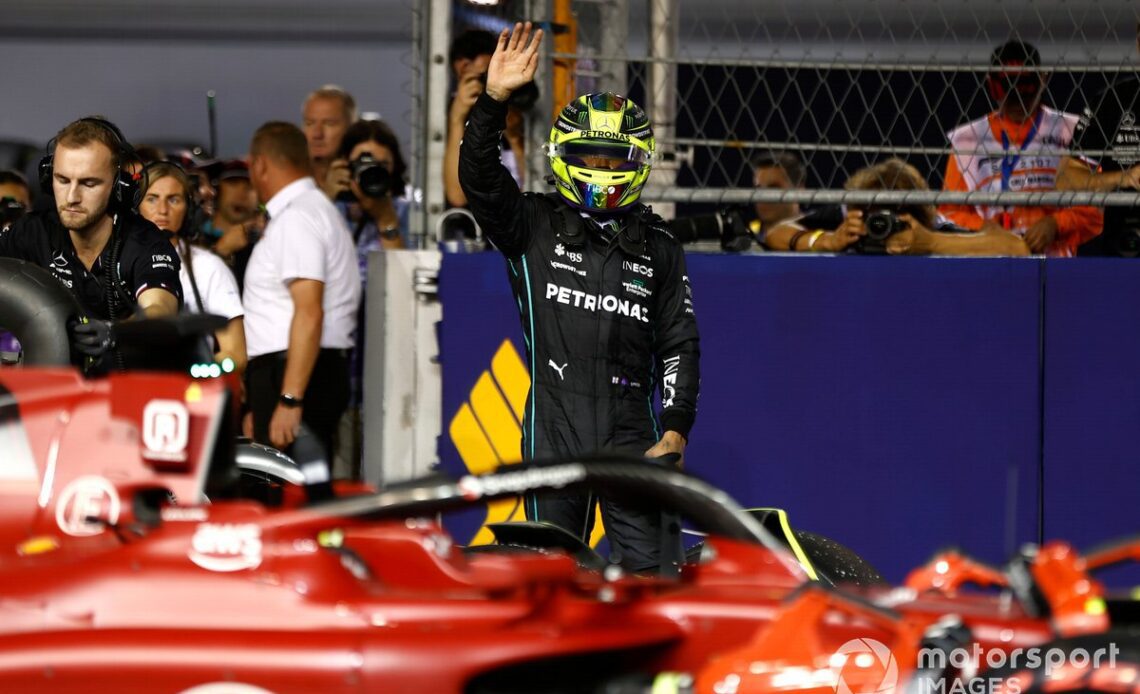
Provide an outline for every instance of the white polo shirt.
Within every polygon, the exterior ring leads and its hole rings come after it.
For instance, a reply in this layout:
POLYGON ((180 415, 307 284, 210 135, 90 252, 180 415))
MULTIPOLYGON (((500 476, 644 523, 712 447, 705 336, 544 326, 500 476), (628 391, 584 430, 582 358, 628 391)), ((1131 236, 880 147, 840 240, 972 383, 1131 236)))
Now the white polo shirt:
POLYGON ((323 318, 320 348, 352 348, 361 287, 351 233, 333 203, 320 191, 311 177, 304 177, 284 187, 265 204, 270 220, 261 239, 254 247, 246 270, 244 287, 245 331, 249 358, 287 350, 294 307, 288 286, 294 279, 312 279, 324 283, 323 302, 323 318))
POLYGON ((191 263, 187 263, 185 258, 180 256, 182 261, 180 274, 185 310, 192 313, 204 312, 232 319, 243 315, 243 306, 237 283, 232 272, 222 259, 211 251, 192 245, 190 247, 191 263), (200 310, 190 280, 189 269, 191 265, 204 310, 200 310))

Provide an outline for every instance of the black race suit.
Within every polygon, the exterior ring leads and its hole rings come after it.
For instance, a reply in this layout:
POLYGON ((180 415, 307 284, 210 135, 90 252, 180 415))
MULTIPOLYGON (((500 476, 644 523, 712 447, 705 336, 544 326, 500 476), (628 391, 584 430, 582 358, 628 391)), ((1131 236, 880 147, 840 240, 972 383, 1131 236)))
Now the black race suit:
MULTIPOLYGON (((459 177, 473 213, 486 235, 506 257, 509 277, 522 322, 531 382, 522 425, 522 455, 525 460, 608 451, 642 455, 669 429, 687 438, 695 417, 699 383, 699 343, 682 247, 644 205, 638 205, 616 221, 623 227, 644 230, 641 246, 609 236, 593 220, 584 220, 556 195, 524 194, 499 159, 500 134, 505 127, 506 106, 483 94, 472 108, 460 152, 459 177), (663 386, 660 419, 655 415, 654 394, 659 383, 663 386)), ((635 504, 616 504, 602 499, 602 511, 608 537, 622 564, 634 570, 656 565, 659 554, 660 511, 635 504)), ((526 499, 527 518, 553 523, 586 538, 594 520, 591 500, 581 495, 550 494, 526 499)))

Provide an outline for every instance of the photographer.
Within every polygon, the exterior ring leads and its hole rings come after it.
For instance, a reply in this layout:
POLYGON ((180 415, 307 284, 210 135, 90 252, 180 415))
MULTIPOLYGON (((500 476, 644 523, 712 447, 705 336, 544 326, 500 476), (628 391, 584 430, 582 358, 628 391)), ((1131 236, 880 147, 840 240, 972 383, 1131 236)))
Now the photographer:
MULTIPOLYGON (((459 160, 460 146, 468 116, 480 94, 484 91, 488 66, 497 44, 496 36, 486 31, 473 29, 464 32, 454 39, 448 51, 456 87, 448 112, 447 139, 443 168, 446 202, 449 207, 467 207, 468 200, 459 179, 459 160)), ((501 135, 501 161, 521 188, 524 184, 525 160, 525 126, 523 114, 537 98, 537 89, 531 81, 515 92, 508 104, 506 126, 501 135)))
POLYGON ((71 327, 76 350, 92 360, 88 365, 100 371, 111 365, 103 358, 115 349, 115 323, 141 312, 147 317, 174 316, 181 303, 179 260, 162 232, 132 211, 137 196, 137 182, 123 171, 135 155, 117 128, 107 120, 90 116, 69 124, 58 133, 40 165, 43 189, 52 191, 55 205, 49 210, 32 212, 0 232, 0 255, 26 260, 50 270, 75 296, 90 320, 71 327))
POLYGON ((369 254, 375 250, 403 248, 409 246, 408 201, 404 198, 406 165, 395 134, 385 122, 374 120, 362 120, 353 124, 344 135, 337 159, 331 164, 329 180, 335 182, 335 204, 344 216, 353 235, 362 288, 362 298, 358 314, 355 346, 350 354, 350 394, 348 407, 338 429, 333 474, 339 478, 358 476, 363 434, 360 417, 362 402, 365 323, 365 295, 369 254))
MULTIPOLYGON (((999 230, 980 233, 968 233, 938 215, 933 205, 908 205, 897 207, 879 207, 866 210, 836 206, 825 206, 798 218, 779 224, 766 234, 766 245, 773 250, 805 252, 853 252, 921 255, 948 255, 1021 256, 1029 254, 1025 242, 1013 234, 999 230)), ((929 190, 926 181, 914 167, 897 158, 892 158, 876 165, 859 170, 847 180, 844 189, 854 191, 889 190, 929 190)))

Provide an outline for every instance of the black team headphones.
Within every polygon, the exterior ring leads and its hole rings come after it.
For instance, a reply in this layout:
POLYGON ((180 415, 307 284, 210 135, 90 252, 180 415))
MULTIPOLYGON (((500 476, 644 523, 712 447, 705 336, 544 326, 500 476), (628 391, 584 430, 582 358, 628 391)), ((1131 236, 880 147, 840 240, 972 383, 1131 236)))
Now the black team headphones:
MULTIPOLYGON (((111 196, 108 203, 108 210, 115 214, 129 211, 136 208, 141 199, 140 177, 122 169, 125 163, 142 161, 116 125, 104 118, 95 115, 78 119, 72 125, 83 122, 95 124, 111 134, 116 144, 113 154, 113 164, 117 173, 111 196)), ((41 190, 45 195, 53 196, 54 154, 58 137, 52 137, 47 146, 45 156, 41 159, 38 168, 41 190)))

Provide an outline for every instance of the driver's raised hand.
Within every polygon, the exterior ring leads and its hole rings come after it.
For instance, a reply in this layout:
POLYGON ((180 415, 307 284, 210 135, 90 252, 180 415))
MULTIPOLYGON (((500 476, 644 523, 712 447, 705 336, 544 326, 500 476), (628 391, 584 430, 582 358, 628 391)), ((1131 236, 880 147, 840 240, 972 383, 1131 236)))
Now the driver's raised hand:
POLYGON ((532 36, 532 23, 516 23, 513 30, 504 29, 499 35, 496 49, 490 60, 487 72, 486 91, 489 96, 499 102, 505 102, 515 90, 533 80, 538 64, 538 50, 544 32, 540 29, 535 30, 532 36))

